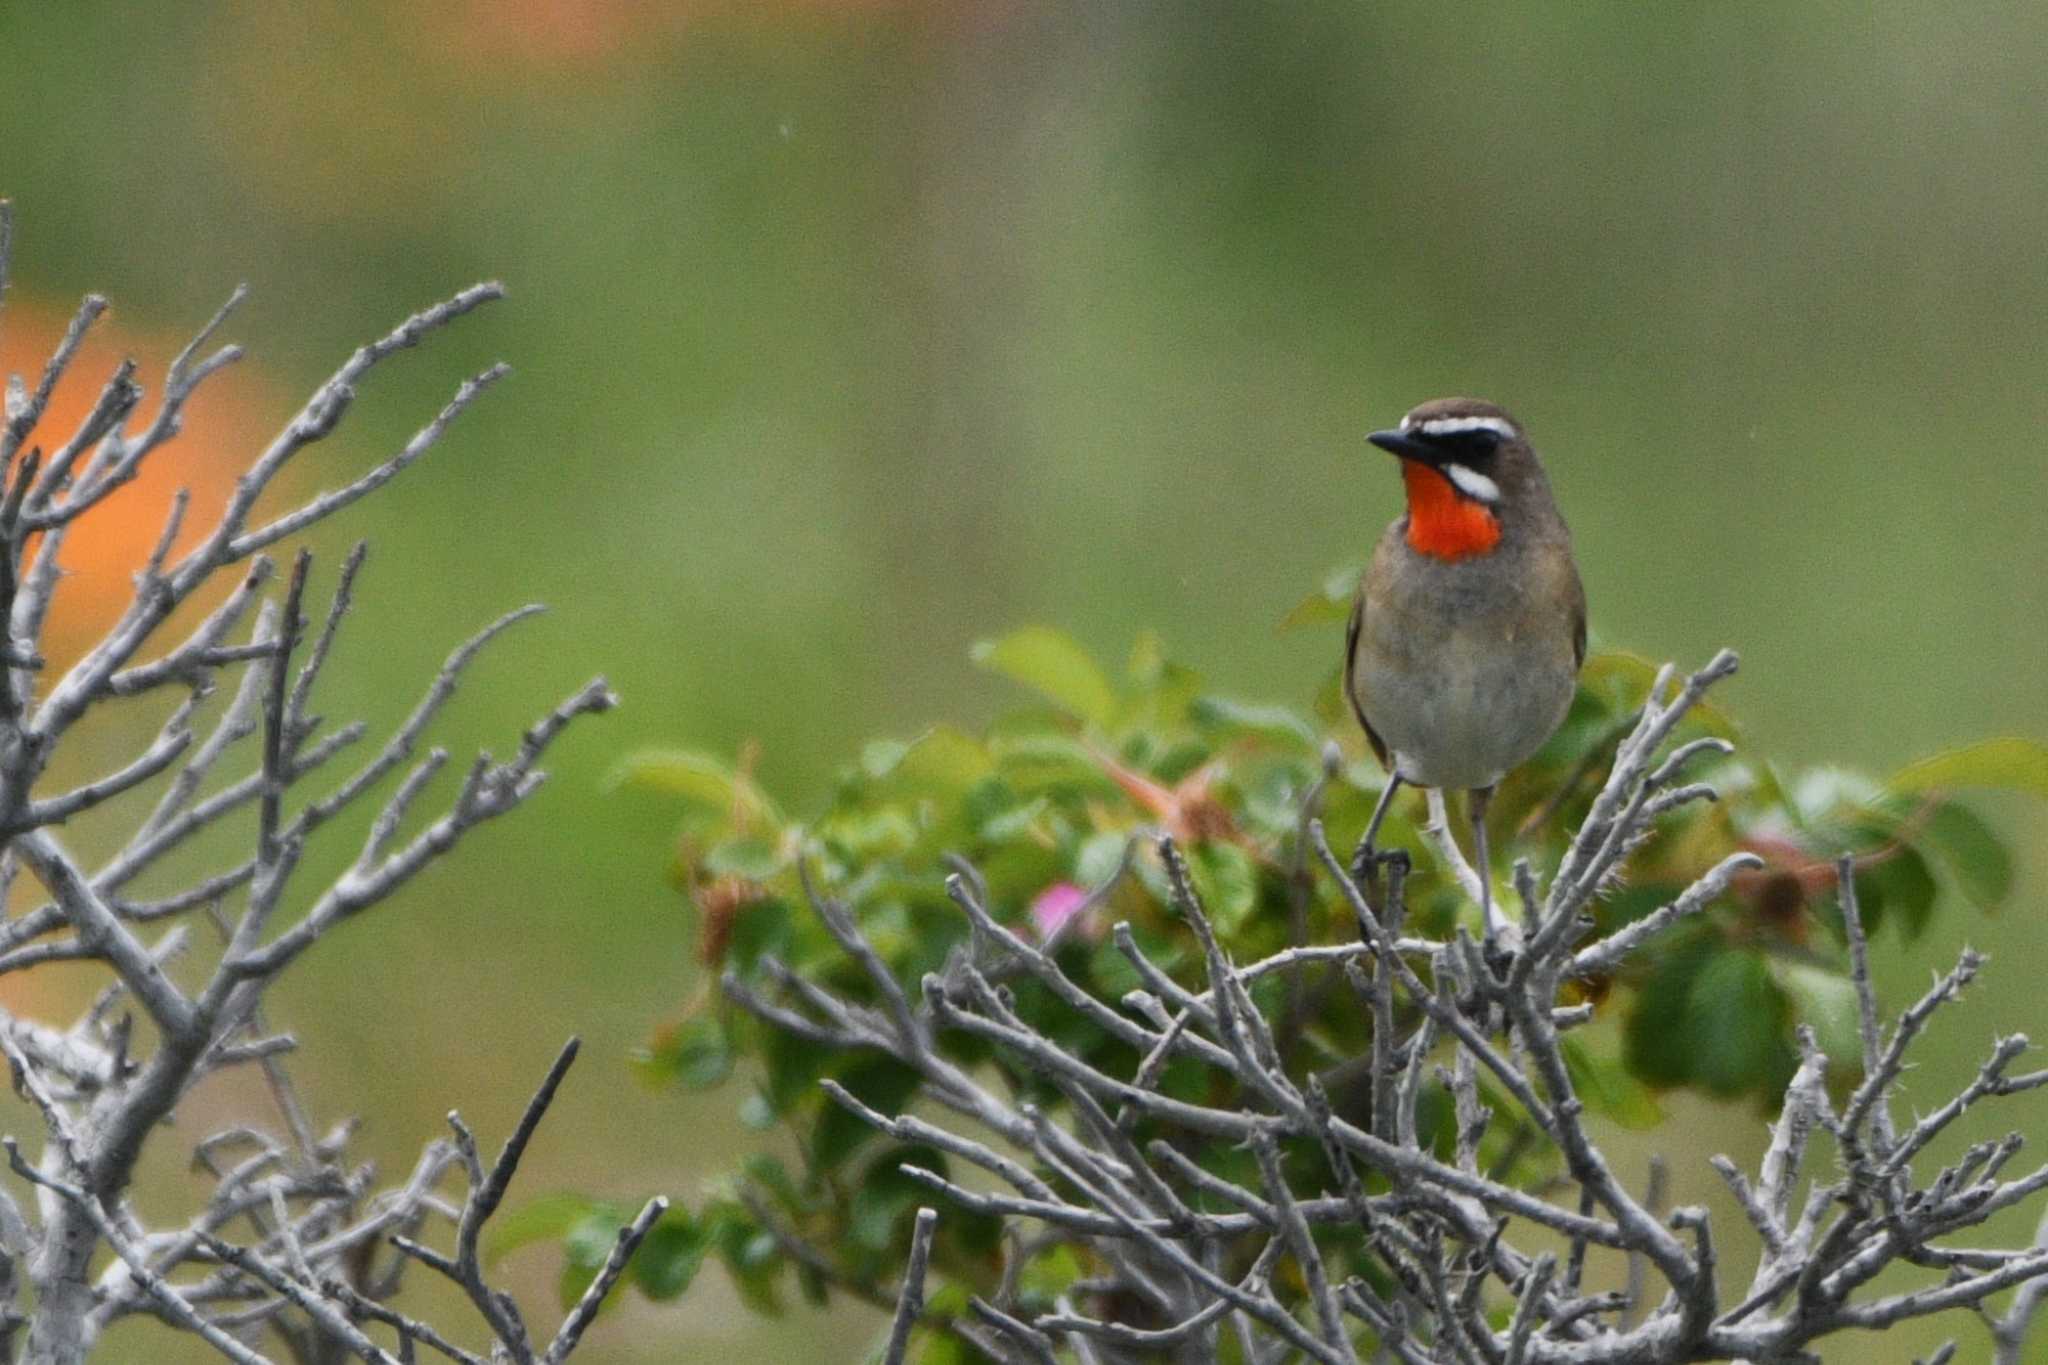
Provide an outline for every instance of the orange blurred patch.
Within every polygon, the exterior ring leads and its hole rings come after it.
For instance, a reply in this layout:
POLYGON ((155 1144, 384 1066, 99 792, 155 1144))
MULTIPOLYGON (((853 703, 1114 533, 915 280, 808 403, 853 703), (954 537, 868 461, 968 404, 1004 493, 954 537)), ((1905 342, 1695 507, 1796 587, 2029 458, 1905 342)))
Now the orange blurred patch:
MULTIPOLYGON (((184 408, 183 431, 145 459, 135 479, 70 526, 59 559, 64 571, 40 645, 49 670, 62 669, 111 626, 133 598, 134 579, 164 528, 177 489, 190 488, 191 502, 175 549, 189 548, 212 526, 237 477, 269 434, 265 422, 277 411, 245 360, 208 379, 184 408)), ((101 318, 54 391, 50 403, 21 452, 40 447, 47 456, 78 429, 122 358, 134 356, 145 395, 126 430, 138 431, 156 414, 164 368, 189 338, 143 334, 120 327, 109 314, 101 318)), ((33 390, 73 313, 11 289, 0 322, 0 372, 19 373, 33 390)))
POLYGON ((542 67, 593 66, 677 37, 693 21, 720 18, 751 18, 771 23, 788 17, 921 10, 957 16, 992 5, 957 0, 945 5, 933 0, 570 0, 469 0, 455 5, 414 7, 413 14, 434 30, 437 42, 451 56, 486 63, 507 58, 542 67))

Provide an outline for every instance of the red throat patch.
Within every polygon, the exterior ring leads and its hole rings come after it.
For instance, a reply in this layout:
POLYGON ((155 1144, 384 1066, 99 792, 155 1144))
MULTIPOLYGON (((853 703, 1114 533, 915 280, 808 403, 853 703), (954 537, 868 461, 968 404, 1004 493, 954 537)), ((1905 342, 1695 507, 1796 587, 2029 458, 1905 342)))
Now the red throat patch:
POLYGON ((1415 551, 1452 562, 1491 551, 1502 536, 1500 523, 1487 507, 1461 495, 1445 476, 1427 465, 1403 459, 1401 468, 1407 493, 1409 520, 1406 541, 1415 551))

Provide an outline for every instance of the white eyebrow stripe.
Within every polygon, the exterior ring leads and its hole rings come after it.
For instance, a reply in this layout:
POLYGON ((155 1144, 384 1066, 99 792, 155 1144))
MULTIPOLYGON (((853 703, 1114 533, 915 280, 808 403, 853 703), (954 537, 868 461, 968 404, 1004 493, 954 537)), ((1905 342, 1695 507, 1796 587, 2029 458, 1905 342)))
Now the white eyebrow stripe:
MULTIPOLYGON (((1419 428, 1424 434, 1436 436, 1452 435, 1476 431, 1489 431, 1504 439, 1512 439, 1516 434, 1514 429, 1509 423, 1497 418, 1482 416, 1431 419, 1419 424, 1419 428)), ((1410 430, 1408 422, 1404 419, 1403 430, 1410 430)))
POLYGON ((1464 465, 1448 461, 1440 467, 1442 471, 1460 491, 1469 497, 1484 503, 1493 503, 1499 501, 1500 489, 1494 481, 1464 465))

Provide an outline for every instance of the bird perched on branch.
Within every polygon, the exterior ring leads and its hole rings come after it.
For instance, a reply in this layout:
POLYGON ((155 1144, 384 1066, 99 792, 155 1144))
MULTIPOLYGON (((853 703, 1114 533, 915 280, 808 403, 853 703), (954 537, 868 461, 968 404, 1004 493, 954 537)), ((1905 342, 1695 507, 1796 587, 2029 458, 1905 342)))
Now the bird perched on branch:
POLYGON ((1494 403, 1450 397, 1418 405, 1394 429, 1374 432, 1367 439, 1400 459, 1408 512, 1387 529, 1362 577, 1347 633, 1344 687, 1372 748, 1390 775, 1361 843, 1361 865, 1373 861, 1378 832, 1395 792, 1403 785, 1466 790, 1486 926, 1494 930, 1484 815, 1497 782, 1546 743, 1567 714, 1586 647, 1584 594, 1564 521, 1558 512, 1540 460, 1519 423, 1494 403))

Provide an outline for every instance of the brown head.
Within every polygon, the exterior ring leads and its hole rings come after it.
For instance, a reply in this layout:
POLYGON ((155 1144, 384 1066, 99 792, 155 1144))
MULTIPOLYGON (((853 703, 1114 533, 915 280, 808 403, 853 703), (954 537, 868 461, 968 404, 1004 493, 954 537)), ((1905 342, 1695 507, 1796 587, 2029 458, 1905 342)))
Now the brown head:
POLYGON ((1556 513, 1542 467, 1521 425, 1501 407, 1483 400, 1456 397, 1431 400, 1412 409, 1395 429, 1371 433, 1369 441, 1400 458, 1409 507, 1408 544, 1419 552, 1451 561, 1492 552, 1507 528, 1530 520, 1555 519, 1556 513))

